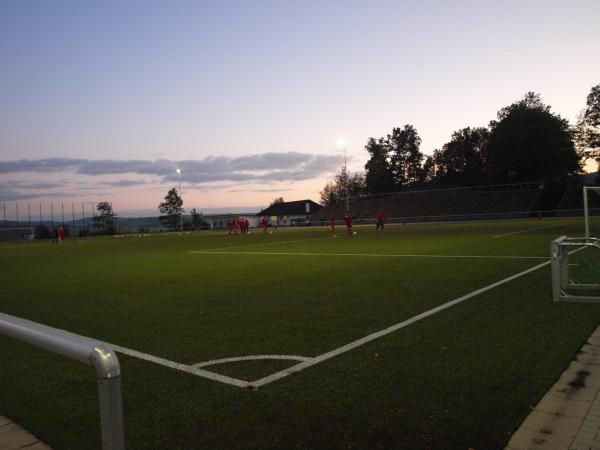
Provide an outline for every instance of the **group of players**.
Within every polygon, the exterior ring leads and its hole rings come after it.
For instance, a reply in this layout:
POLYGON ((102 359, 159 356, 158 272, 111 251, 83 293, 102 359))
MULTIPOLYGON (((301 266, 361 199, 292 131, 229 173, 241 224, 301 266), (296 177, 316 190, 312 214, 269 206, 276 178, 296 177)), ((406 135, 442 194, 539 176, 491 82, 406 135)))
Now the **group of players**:
MULTIPOLYGON (((350 212, 346 211, 343 217, 344 222, 346 227, 346 235, 352 235, 357 233, 353 232, 352 223, 353 218, 350 212)), ((376 230, 384 231, 384 223, 386 219, 385 213, 382 211, 380 211, 377 216, 376 221, 376 230)), ((335 234, 336 216, 332 215, 330 219, 330 224, 331 232, 335 234)))
MULTIPOLYGON (((247 218, 240 217, 238 218, 229 218, 228 223, 228 234, 248 234, 250 224, 247 218)), ((351 235, 356 234, 353 230, 352 222, 353 220, 351 213, 347 210, 343 217, 344 223, 346 227, 346 234, 351 235)), ((383 211, 381 211, 377 214, 376 223, 376 230, 384 231, 384 225, 386 217, 383 211)), ((268 232, 271 225, 270 219, 265 216, 260 219, 260 226, 265 234, 268 232)), ((332 215, 330 219, 330 224, 331 232, 335 234, 336 216, 332 215)), ((287 225, 287 220, 285 220, 285 221, 287 225)))
POLYGON ((229 218, 228 223, 228 234, 248 234, 249 230, 249 220, 243 217, 238 218, 229 218))

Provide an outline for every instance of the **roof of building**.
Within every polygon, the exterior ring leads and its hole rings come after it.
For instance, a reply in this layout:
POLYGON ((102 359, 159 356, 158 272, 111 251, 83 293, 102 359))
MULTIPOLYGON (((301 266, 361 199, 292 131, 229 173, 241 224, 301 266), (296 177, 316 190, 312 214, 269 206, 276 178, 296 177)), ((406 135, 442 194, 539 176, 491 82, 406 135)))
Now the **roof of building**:
POLYGON ((256 216, 279 216, 277 217, 295 215, 309 215, 314 213, 323 208, 322 206, 315 202, 309 199, 296 201, 279 203, 271 206, 259 212, 256 216), (309 212, 307 212, 306 204, 309 203, 309 212))

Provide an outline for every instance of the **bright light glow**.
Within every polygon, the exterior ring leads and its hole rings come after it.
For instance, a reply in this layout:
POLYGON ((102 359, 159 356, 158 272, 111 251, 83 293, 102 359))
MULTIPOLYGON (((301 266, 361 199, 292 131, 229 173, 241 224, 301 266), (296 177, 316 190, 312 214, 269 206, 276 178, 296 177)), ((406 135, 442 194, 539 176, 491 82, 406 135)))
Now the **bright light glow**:
POLYGON ((345 147, 349 142, 348 140, 343 137, 338 137, 336 141, 336 145, 341 148, 341 147, 345 147))
POLYGON ((181 171, 178 167, 178 169, 176 169, 176 171, 179 175, 181 172, 181 171))

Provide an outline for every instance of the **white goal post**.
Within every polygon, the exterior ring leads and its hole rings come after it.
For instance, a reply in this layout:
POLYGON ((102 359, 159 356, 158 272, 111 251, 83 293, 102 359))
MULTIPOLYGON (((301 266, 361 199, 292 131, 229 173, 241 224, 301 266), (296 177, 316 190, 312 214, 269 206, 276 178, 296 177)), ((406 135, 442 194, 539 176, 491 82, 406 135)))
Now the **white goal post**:
POLYGON ((0 228, 0 240, 9 241, 31 241, 35 239, 35 227, 6 227, 4 228, 0 228))

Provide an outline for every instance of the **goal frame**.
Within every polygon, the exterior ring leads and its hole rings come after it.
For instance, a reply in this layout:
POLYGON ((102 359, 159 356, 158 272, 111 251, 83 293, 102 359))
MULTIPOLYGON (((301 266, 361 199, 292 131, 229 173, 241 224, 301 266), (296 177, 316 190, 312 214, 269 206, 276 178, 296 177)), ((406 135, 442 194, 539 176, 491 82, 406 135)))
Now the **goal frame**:
POLYGON ((582 283, 577 283, 572 280, 570 276, 570 255, 587 247, 592 247, 600 252, 600 239, 594 238, 569 238, 565 236, 561 236, 551 242, 551 262, 552 294, 554 302, 600 303, 600 284, 582 283), (591 295, 573 294, 572 291, 593 291, 597 291, 597 295, 591 295))
POLYGON ((583 186, 583 200, 584 212, 585 234, 585 238, 591 238, 590 231, 590 223, 589 216, 590 218, 589 195, 589 191, 596 191, 600 196, 600 186, 583 186))
POLYGON ((35 240, 35 226, 26 226, 24 227, 6 227, 0 228, 0 241, 31 241, 35 240), (9 232, 12 233, 19 230, 25 230, 29 233, 26 234, 31 237, 28 239, 20 239, 8 238, 9 232))

